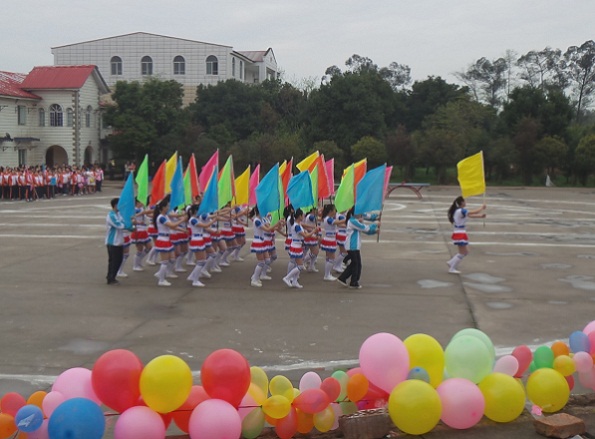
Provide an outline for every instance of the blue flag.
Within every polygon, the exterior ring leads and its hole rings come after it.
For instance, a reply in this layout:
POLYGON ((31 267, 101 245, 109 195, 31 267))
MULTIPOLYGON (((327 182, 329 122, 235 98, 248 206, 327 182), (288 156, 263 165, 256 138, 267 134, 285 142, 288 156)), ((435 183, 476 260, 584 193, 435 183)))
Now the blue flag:
POLYGON ((280 203, 279 182, 279 164, 277 163, 265 176, 258 185, 255 190, 258 209, 261 214, 265 215, 271 212, 277 211, 281 209, 280 203))
POLYGON ((182 158, 179 156, 177 165, 175 170, 170 184, 171 192, 170 207, 172 210, 185 204, 185 196, 182 166, 182 158))
POLYGON ((354 213, 357 214, 362 214, 373 211, 382 209, 384 183, 386 168, 386 164, 385 164, 367 172, 357 185, 356 190, 355 208, 354 213))
POLYGON ((132 229, 133 222, 133 218, 135 215, 135 207, 134 184, 134 179, 132 171, 128 176, 126 182, 122 191, 120 195, 119 201, 117 207, 123 219, 126 229, 132 229))
POLYGON ((287 195, 290 202, 296 210, 299 208, 309 207, 315 204, 315 201, 313 197, 312 183, 310 173, 306 170, 292 177, 289 182, 287 189, 287 195))
POLYGON ((218 165, 213 168, 212 174, 209 180, 207 188, 200 203, 198 210, 198 215, 206 214, 214 212, 218 210, 218 187, 217 183, 218 171, 218 165))

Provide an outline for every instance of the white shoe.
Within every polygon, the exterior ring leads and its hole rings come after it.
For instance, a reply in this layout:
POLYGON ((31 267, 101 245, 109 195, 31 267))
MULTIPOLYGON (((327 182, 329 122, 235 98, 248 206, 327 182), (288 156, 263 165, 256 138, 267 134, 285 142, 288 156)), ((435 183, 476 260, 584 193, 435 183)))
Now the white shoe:
POLYGON ((338 273, 342 273, 343 272, 345 268, 341 266, 336 266, 338 267, 333 267, 333 270, 338 273))
POLYGON ((220 267, 216 265, 211 268, 211 271, 217 273, 221 273, 222 271, 220 267))
POLYGON ((461 274, 461 272, 455 269, 450 268, 448 272, 451 274, 461 274))
POLYGON ((228 262, 224 260, 219 263, 220 268, 221 267, 226 267, 230 266, 229 262, 228 262))
POLYGON ((177 275, 173 273, 170 273, 166 275, 166 278, 171 278, 173 279, 178 278, 178 275, 177 275))
POLYGON ((317 273, 320 271, 315 267, 317 266, 311 266, 311 267, 310 271, 313 272, 317 273))
POLYGON ((283 277, 283 281, 287 286, 291 288, 294 287, 294 286, 291 281, 291 280, 286 277, 283 277))
POLYGON ((296 281, 293 283, 293 287, 300 289, 304 288, 303 287, 298 281, 296 281))
POLYGON ((254 287, 262 287, 262 283, 258 280, 251 280, 251 286, 254 287))
POLYGON ((327 276, 325 276, 323 280, 326 281, 331 281, 331 282, 336 280, 337 278, 331 275, 327 276))
POLYGON ((267 266, 267 268, 266 272, 268 273, 272 272, 272 268, 271 266, 267 266))
POLYGON ((176 272, 183 273, 181 272, 186 272, 188 271, 184 268, 178 267, 180 268, 176 268, 175 271, 176 272))
POLYGON ((158 286, 171 286, 171 283, 166 280, 161 280, 158 282, 158 286))
POLYGON ((272 280, 272 277, 269 276, 265 274, 266 275, 261 275, 260 278, 260 280, 272 280))
POLYGON ((243 262, 244 260, 245 259, 239 256, 235 258, 234 261, 239 262, 243 262))
POLYGON ((197 280, 192 283, 192 286, 197 287, 206 287, 204 286, 206 285, 201 282, 197 280))
POLYGON ((195 262, 189 261, 187 261, 186 264, 188 266, 194 266, 196 265, 195 262))
POLYGON ((153 261, 148 260, 147 259, 146 264, 151 266, 155 266, 157 264, 153 261))
POLYGON ((123 272, 118 272, 120 273, 117 273, 116 277, 123 278, 127 278, 128 276, 127 274, 123 272))
POLYGON ((207 278, 211 278, 212 276, 207 270, 203 270, 200 272, 200 276, 203 277, 207 278))
POLYGON ((133 271, 138 272, 146 271, 143 269, 145 268, 138 266, 140 267, 133 267, 133 271))

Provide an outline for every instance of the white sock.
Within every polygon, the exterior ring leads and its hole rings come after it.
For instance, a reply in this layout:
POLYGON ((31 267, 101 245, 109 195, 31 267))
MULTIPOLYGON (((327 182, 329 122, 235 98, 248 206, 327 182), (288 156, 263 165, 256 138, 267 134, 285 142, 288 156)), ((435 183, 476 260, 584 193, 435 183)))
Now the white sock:
POLYGON ((325 265, 325 277, 330 277, 331 275, 331 271, 334 265, 334 260, 332 259, 327 259, 325 265))
POLYGON ((154 247, 152 247, 148 253, 147 261, 154 263, 155 263, 156 255, 157 255, 156 248, 154 247))
POLYGON ((295 260, 291 258, 288 264, 287 275, 297 266, 295 260))
POLYGON ((317 256, 319 256, 315 254, 311 254, 310 259, 310 266, 312 270, 315 266, 317 260, 317 256))
POLYGON ((140 251, 142 252, 138 252, 135 254, 134 267, 141 267, 142 265, 142 259, 144 255, 144 252, 140 251))
POLYGON ((339 257, 335 258, 334 263, 334 268, 341 268, 341 266, 343 262, 344 257, 348 254, 344 253, 341 253, 340 252, 339 257))
POLYGON ((252 281, 259 280, 262 272, 265 265, 264 262, 258 262, 256 266, 253 274, 251 279, 252 281))
POLYGON ((465 256, 466 255, 458 254, 452 259, 454 259, 454 261, 451 265, 451 269, 454 270, 456 270, 458 266, 461 262, 465 256))
POLYGON ((159 281, 164 281, 167 274, 168 269, 168 265, 169 265, 168 261, 162 261, 160 265, 160 267, 157 273, 157 278, 158 276, 159 281))
POLYGON ((264 262, 264 266, 262 269, 262 274, 266 275, 268 271, 268 269, 271 265, 271 260, 270 258, 266 258, 264 262))
POLYGON ((199 280, 201 271, 204 267, 204 261, 198 261, 195 267, 191 273, 189 277, 192 281, 196 281, 199 280))
POLYGON ((289 278, 291 282, 294 282, 298 280, 300 272, 301 271, 300 266, 296 266, 296 267, 292 269, 292 270, 287 276, 288 280, 289 278))
POLYGON ((128 259, 129 255, 130 254, 125 254, 123 257, 123 259, 118 271, 118 275, 120 273, 122 273, 123 268, 127 259, 128 259))
POLYGON ((181 269, 184 258, 186 254, 186 252, 182 253, 176 257, 175 262, 175 269, 181 269))

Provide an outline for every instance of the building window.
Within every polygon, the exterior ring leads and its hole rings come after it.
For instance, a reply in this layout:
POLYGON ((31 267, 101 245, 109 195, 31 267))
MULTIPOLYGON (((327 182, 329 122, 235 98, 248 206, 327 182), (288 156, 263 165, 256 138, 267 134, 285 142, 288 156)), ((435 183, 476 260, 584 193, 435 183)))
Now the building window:
POLYGON ((234 58, 232 58, 232 77, 235 77, 236 65, 236 59, 234 58))
POLYGON ((207 57, 206 62, 207 75, 218 75, 218 61, 216 57, 212 55, 211 55, 207 57))
POLYGON ((26 164, 27 150, 25 149, 19 149, 18 152, 18 162, 19 166, 26 166, 27 162, 26 164))
POLYGON ((45 110, 42 108, 40 108, 38 112, 39 122, 39 126, 41 127, 45 126, 46 121, 45 120, 45 110))
POLYGON ((26 125, 27 117, 27 108, 28 107, 19 105, 18 107, 17 105, 18 121, 18 125, 26 125))
POLYGON ((68 108, 67 111, 67 125, 68 127, 72 127, 73 125, 73 110, 70 108, 68 108))
POLYGON ((240 60, 240 79, 243 79, 243 75, 244 71, 243 66, 243 61, 240 60))
POLYGON ((52 104, 50 107, 50 126, 56 127, 60 127, 63 126, 63 112, 61 106, 57 104, 52 104))
POLYGON ((153 65, 152 58, 148 56, 144 56, 141 61, 141 74, 144 75, 152 75, 153 73, 153 65))
POLYGON ((86 110, 85 117, 85 126, 88 128, 92 127, 91 126, 92 108, 91 106, 88 106, 86 110))
POLYGON ((176 56, 174 59, 173 63, 174 71, 174 75, 185 75, 185 61, 184 57, 180 56, 176 56))
POLYGON ((119 56, 116 56, 112 57, 110 62, 111 66, 111 75, 122 75, 122 60, 119 56))

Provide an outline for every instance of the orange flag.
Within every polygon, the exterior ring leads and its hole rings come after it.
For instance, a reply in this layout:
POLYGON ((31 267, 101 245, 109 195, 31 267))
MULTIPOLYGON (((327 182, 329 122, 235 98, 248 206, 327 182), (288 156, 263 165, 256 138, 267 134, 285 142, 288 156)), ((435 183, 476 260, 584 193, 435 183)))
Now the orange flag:
POLYGON ((151 196, 150 200, 151 205, 156 205, 159 201, 163 199, 165 194, 165 183, 166 165, 167 161, 165 159, 158 169, 153 178, 152 183, 151 196))

